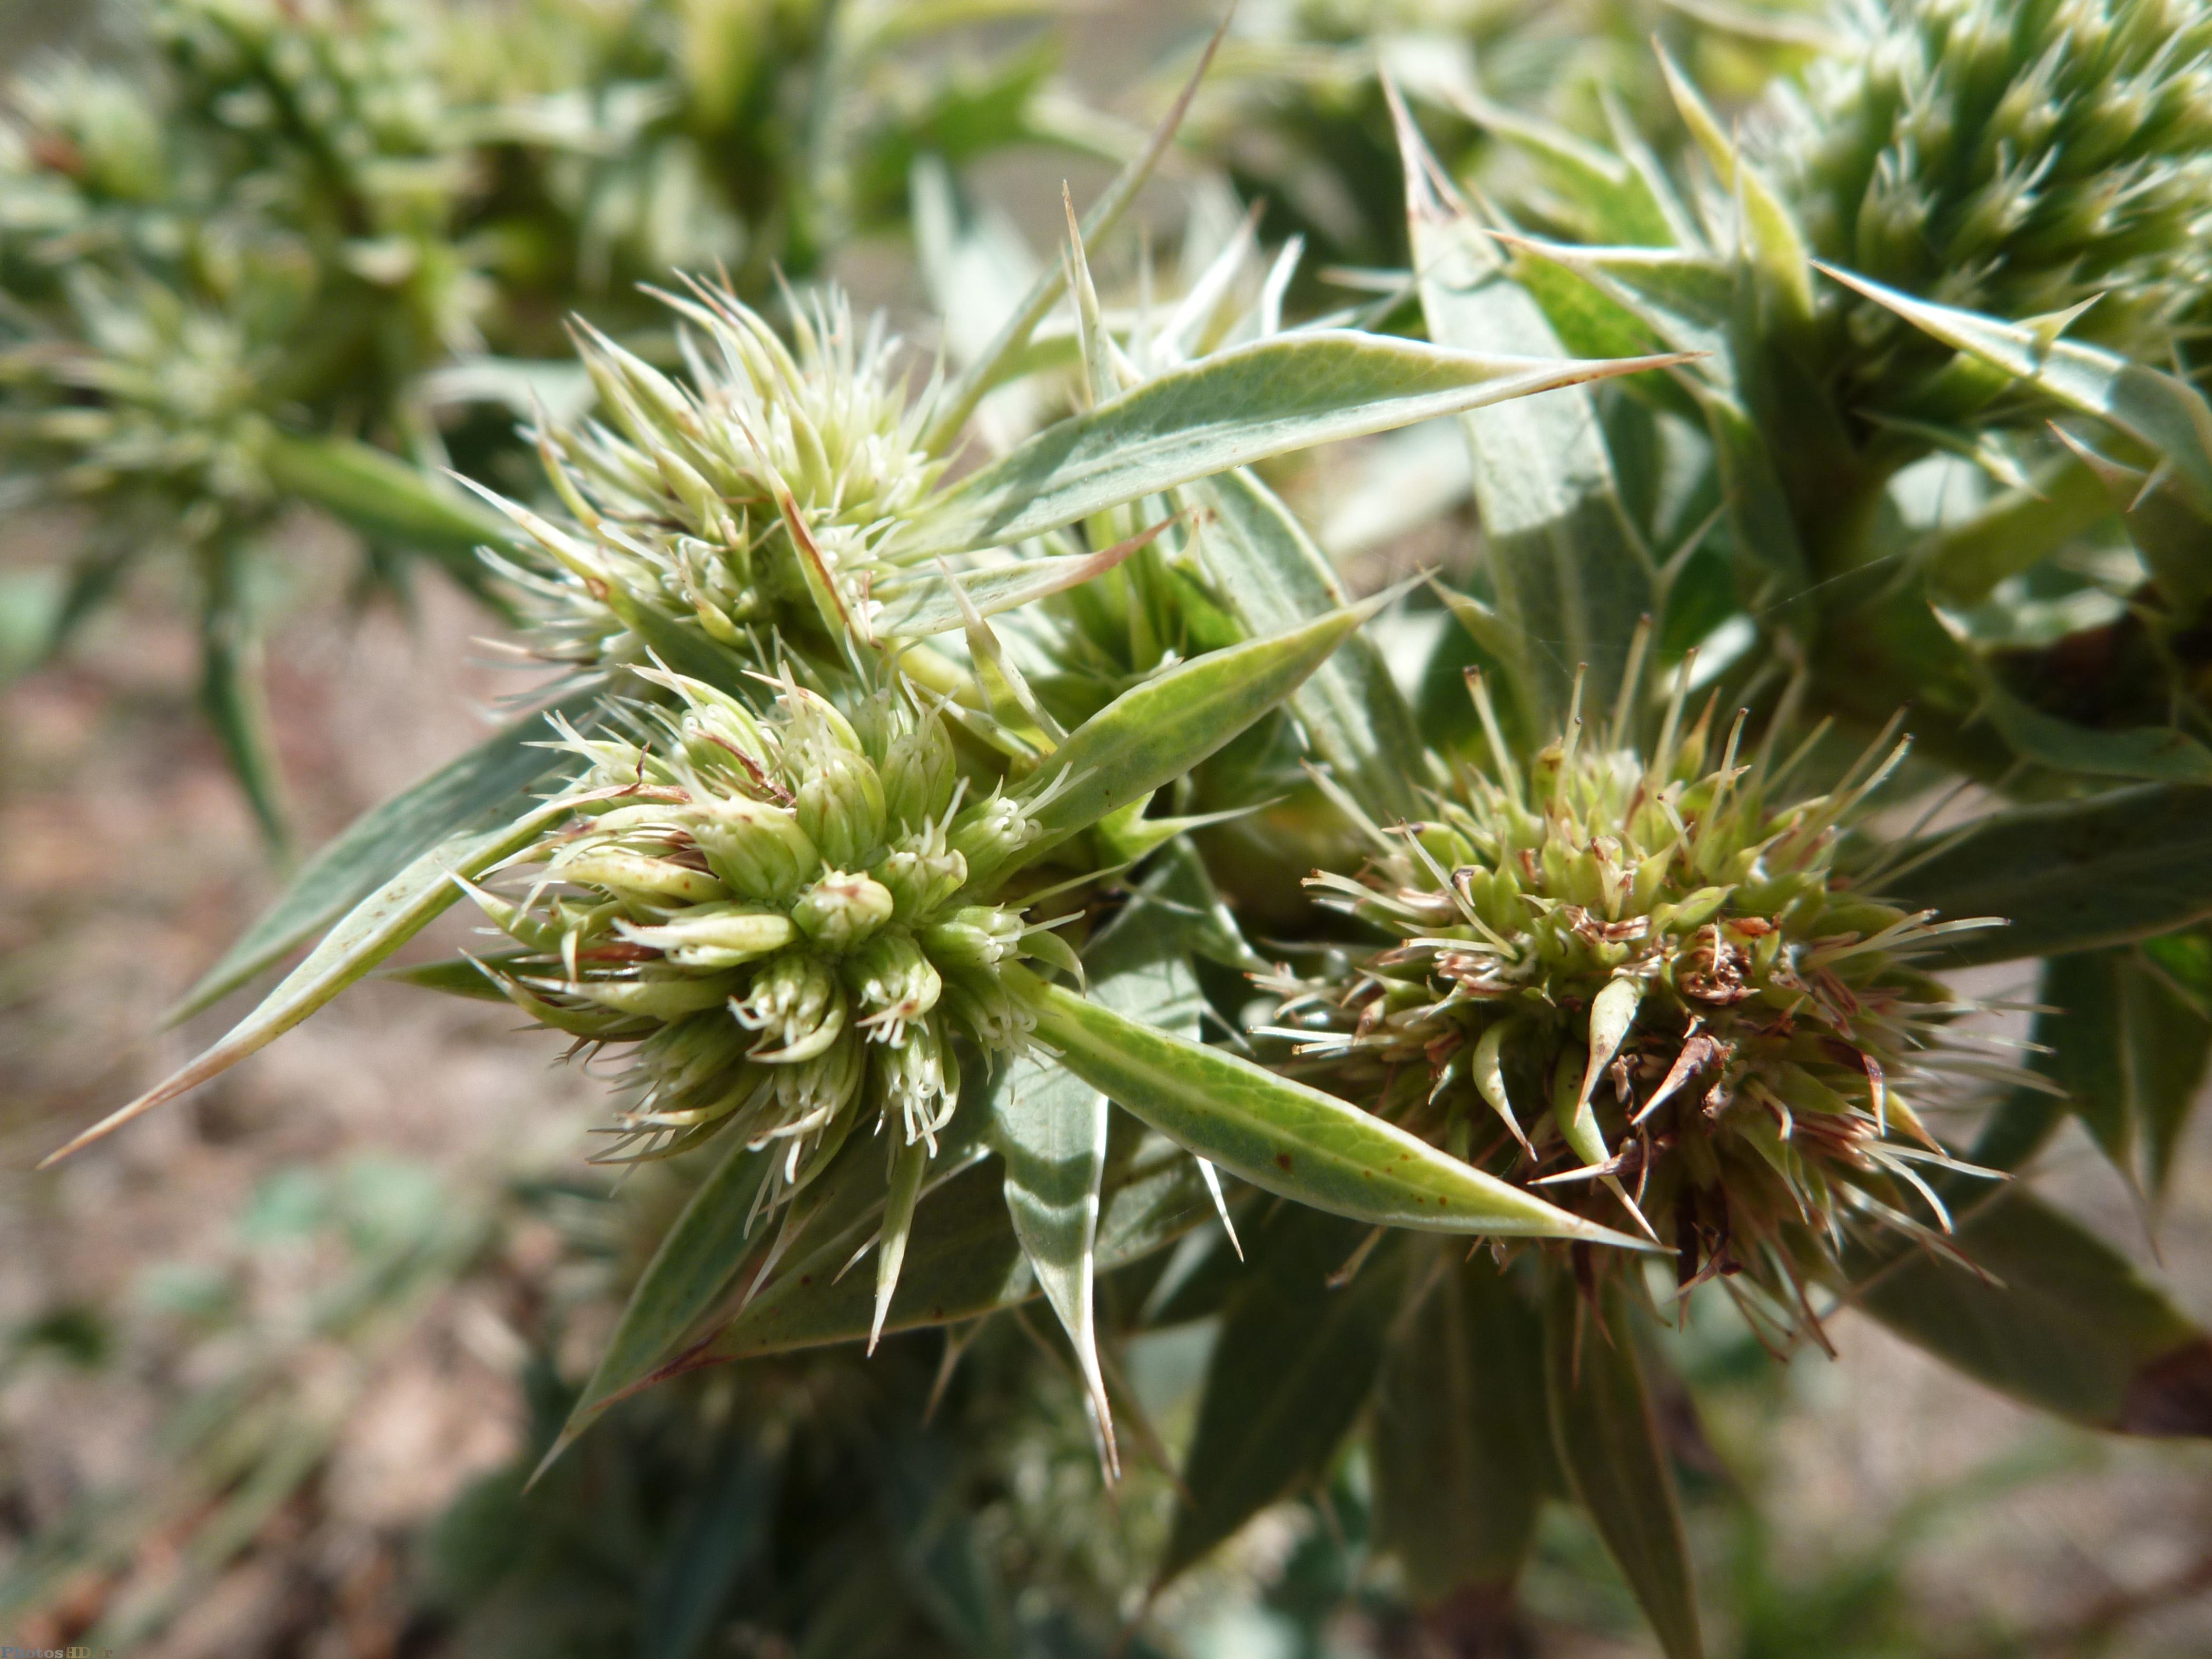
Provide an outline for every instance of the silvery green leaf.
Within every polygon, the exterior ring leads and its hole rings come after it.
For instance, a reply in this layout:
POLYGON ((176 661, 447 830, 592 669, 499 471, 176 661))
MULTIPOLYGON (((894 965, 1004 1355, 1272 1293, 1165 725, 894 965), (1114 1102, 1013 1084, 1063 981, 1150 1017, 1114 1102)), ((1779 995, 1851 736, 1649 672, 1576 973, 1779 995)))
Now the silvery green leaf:
POLYGON ((1893 311, 1934 337, 2039 389, 2068 408, 2104 419, 2162 455, 2201 512, 2212 513, 2212 405, 2189 383, 2104 349, 2064 340, 2034 323, 2011 323, 1921 300, 1825 264, 1819 267, 1826 275, 1893 311))
POLYGON ((213 550, 216 567, 209 580, 210 591, 201 620, 200 708, 215 732, 267 842, 274 848, 283 848, 289 839, 281 766, 276 750, 261 672, 261 656, 258 630, 242 589, 244 550, 232 541, 213 550))
MULTIPOLYGON (((1476 410, 1462 418, 1474 462, 1474 495, 1485 530, 1485 560, 1496 594, 1495 609, 1510 640, 1516 702, 1547 732, 1564 718, 1578 670, 1586 666, 1595 707, 1610 706, 1641 618, 1656 613, 1660 601, 1655 564, 1622 507, 1594 401, 1585 391, 1565 388, 1510 410, 1476 410)), ((1559 351, 1557 338, 1534 301, 1508 276, 1502 256, 1462 204, 1442 194, 1434 180, 1440 171, 1402 107, 1396 107, 1410 232, 1423 308, 1431 337, 1442 345, 1547 356, 1559 351)))
POLYGON ((1648 1392, 1626 1298, 1617 1288, 1599 1294, 1603 1313, 1590 1305, 1570 1273, 1554 1271, 1544 1316, 1545 1365, 1554 1442, 1563 1473, 1640 1604, 1668 1659, 1702 1659, 1704 1650, 1691 1561, 1674 1480, 1648 1392))
MULTIPOLYGON (((1213 521, 1199 540, 1200 553, 1224 605, 1254 635, 1267 635, 1342 611, 1346 597, 1334 568, 1285 505, 1249 471, 1238 468, 1192 487, 1195 498, 1213 511, 1213 521)), ((1425 775, 1428 763, 1413 717, 1379 649, 1364 636, 1354 636, 1291 693, 1288 704, 1335 779, 1382 822, 1410 818, 1418 811, 1414 790, 1425 775)))
POLYGON ((513 526, 437 477, 377 448, 345 437, 304 437, 279 434, 272 437, 260 459, 276 488, 312 504, 373 539, 395 544, 435 556, 467 583, 480 583, 485 573, 476 552, 483 546, 507 547, 516 541, 513 526))
POLYGON ((1165 372, 1083 414, 1059 422, 933 498, 896 532, 904 545, 948 554, 1021 541, 1121 504, 1277 454, 1672 362, 1668 356, 1597 361, 1478 354, 1349 331, 1316 329, 1254 342, 1165 372))
MULTIPOLYGON (((532 714, 516 721, 358 818, 301 867, 276 902, 199 981, 167 1017, 172 1024, 220 1000, 288 954, 440 842, 486 818, 512 817, 527 809, 529 793, 562 765, 539 745, 549 737, 545 715, 532 714)), ((593 691, 574 694, 547 710, 587 726, 599 696, 593 691)))
MULTIPOLYGON (((1227 744, 1297 688, 1370 614, 1372 604, 1323 617, 1283 633, 1205 654, 1152 676, 1123 693, 1070 734, 1024 787, 1027 797, 1044 802, 1033 814, 1048 837, 1036 849, 1081 830, 1180 776, 1227 744)), ((1001 872, 971 862, 969 886, 981 891, 1001 872)))
POLYGON ((2212 1012, 2193 1005, 2186 984, 2180 985, 2141 948, 2125 946, 2050 957, 2038 999, 2055 1011, 2038 1018, 2035 1040, 2051 1051, 2037 1058, 2037 1070, 2066 1090, 2068 1103, 2113 1165, 2150 1206, 2162 1199, 2179 1134, 2204 1085, 2212 1051, 2212 1012))
POLYGON ((2083 726, 2041 711, 2013 694, 1984 669, 1980 672, 1982 710, 2016 755, 2036 764, 2086 777, 2212 785, 2212 750, 2184 731, 2170 726, 2140 726, 2113 730, 2083 726))
POLYGON ((1744 161, 1740 147, 1722 129, 1717 118, 1664 51, 1659 50, 1661 66, 1677 110, 1741 212, 1746 255, 1760 280, 1763 296, 1785 329, 1802 330, 1813 318, 1812 264, 1804 239, 1783 198, 1754 166, 1744 161))
POLYGON ((78 1135, 41 1162, 46 1168, 151 1109, 208 1081, 302 1022, 369 972, 450 906, 460 894, 452 876, 477 877, 531 844, 544 830, 572 810, 573 802, 549 802, 500 829, 451 837, 425 853, 352 908, 309 955, 223 1038, 161 1084, 78 1135))
POLYGON ((2069 455, 2031 473, 2028 488, 2000 491, 1972 514, 1929 532, 1915 554, 1915 562, 1927 572, 1930 592, 1938 603, 1967 607, 1984 599, 2001 582, 2031 568, 2111 515, 2112 503, 2097 476, 2078 459, 2069 455))
POLYGON ((1960 1218, 1953 1243, 1972 1267, 1926 1250, 1899 1248, 1883 1260, 1863 1259, 1854 1264, 1855 1302, 1894 1332, 1981 1382, 2030 1406, 2094 1428, 2148 1436, 2212 1436, 2212 1340, 2113 1246, 2014 1184, 1960 1218))
MULTIPOLYGON (((1024 1302, 1037 1293, 1037 1285, 1007 1215, 1002 1173, 987 1162, 971 1164, 924 1196, 917 1209, 898 1286, 883 1328, 886 1334, 958 1321, 1024 1302)), ((748 1306, 677 1369, 824 1344, 866 1340, 873 1320, 874 1288, 866 1274, 840 1272, 867 1239, 866 1216, 809 1248, 805 1246, 748 1306)), ((1101 1188, 1101 1212, 1094 1249, 1096 1271, 1106 1273, 1152 1253, 1212 1216, 1212 1205, 1188 1157, 1164 1143, 1133 1144, 1133 1137, 1118 1137, 1101 1188)))
POLYGON ((1399 1557, 1417 1604, 1432 1606, 1463 1588, 1496 1588, 1514 1582, 1533 1542, 1541 1500, 1555 1483, 1543 1372, 1541 1323, 1482 1252, 1470 1255, 1448 1241, 1437 1241, 1428 1252, 1413 1252, 1413 1274, 1432 1280, 1393 1346, 1383 1371, 1372 1431, 1378 1537, 1399 1557))
POLYGON ((1569 1238, 1640 1248, 1634 1241, 1558 1209, 1433 1147, 1381 1118, 1224 1051, 1190 1043, 1012 967, 1002 969, 1010 989, 1037 1015, 1037 1036, 1059 1051, 1064 1066, 1179 1145, 1244 1181, 1304 1204, 1370 1224, 1437 1232, 1569 1238))
MULTIPOLYGON (((922 447, 934 453, 948 449, 988 392, 1006 376, 1065 289, 1066 267, 1053 260, 1046 267, 989 343, 978 352, 938 398, 922 447)), ((1081 234, 1095 243, 1111 230, 1131 205, 1166 153, 1230 24, 1225 15, 1196 63, 1191 76, 1140 152, 1130 160, 1082 220, 1081 234)), ((1074 514, 1056 522, 1067 524, 1084 514, 1074 514)))
POLYGON ((1011 1079, 996 1099, 993 1144, 1005 1162, 1004 1196, 1013 1231, 1032 1273, 1070 1340, 1106 1446, 1109 1468, 1115 1463, 1111 1413, 1097 1355, 1094 1301, 1095 1246, 1107 1152, 1109 1115, 1107 1097, 1048 1059, 1026 1055, 1011 1062, 1011 1079))
POLYGON ((776 1219, 755 1215, 755 1200, 779 1153, 773 1147, 752 1152, 734 1136, 717 1166, 695 1190, 636 1283, 598 1364, 539 1468, 541 1474, 610 1406, 635 1389, 666 1362, 684 1336, 722 1298, 747 1263, 766 1248, 776 1219))
POLYGON ((2009 926, 1947 936, 1924 960, 1945 966, 2020 959, 2106 945, 2167 933, 2212 915, 2212 787, 2164 784, 2139 786, 2081 799, 2007 808, 1948 835, 1933 836, 1899 849, 1899 875, 1880 883, 1887 897, 1913 908, 1936 908, 1946 918, 2002 917, 2009 926))
POLYGON ((886 583, 869 595, 881 606, 870 615, 870 629, 878 635, 921 638, 962 627, 965 615, 952 590, 957 586, 978 615, 988 617, 1087 581, 1111 568, 1152 538, 1164 526, 1092 554, 1030 559, 950 575, 934 570, 886 583))
POLYGON ((1371 1391, 1403 1294, 1402 1252, 1396 1239, 1385 1240, 1346 1285, 1330 1282, 1362 1242, 1359 1227, 1297 1206, 1279 1206, 1252 1235, 1248 1263, 1234 1279, 1223 1329, 1212 1350, 1193 1442, 1182 1474, 1185 1493, 1158 1577, 1164 1583, 1194 1564, 1261 1510, 1320 1479, 1371 1391))

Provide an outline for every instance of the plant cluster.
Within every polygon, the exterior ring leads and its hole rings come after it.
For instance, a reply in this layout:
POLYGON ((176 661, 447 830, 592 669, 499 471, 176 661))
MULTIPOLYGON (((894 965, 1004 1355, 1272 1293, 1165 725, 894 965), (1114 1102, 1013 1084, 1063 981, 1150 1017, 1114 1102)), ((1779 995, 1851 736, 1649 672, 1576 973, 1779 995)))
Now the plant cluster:
MULTIPOLYGON (((1159 1574, 1182 1573, 1270 1503, 1322 1484, 1358 1434, 1375 1469, 1375 1528, 1434 1632, 1510 1594, 1553 1496, 1583 1510, 1673 1659, 1704 1651, 1651 1331, 1717 1283, 1761 1339, 1787 1352, 1849 1303, 1984 1382, 2070 1421, 2126 1433, 2205 1435, 2212 1340, 2112 1246, 2012 1179, 2071 1109, 2154 1204, 2212 1051, 2205 749, 2189 655, 2212 517, 2212 409, 2186 374, 2132 356, 2177 341, 2194 253, 2180 94, 2205 73, 2200 33, 2166 10, 1899 2, 1813 94, 1825 114, 1740 146, 1671 63, 1659 70, 1688 143, 1667 162, 1620 129, 1609 150, 1521 117, 1500 127, 1543 184, 1478 212, 1389 85, 1412 262, 1375 307, 1286 322, 1297 262, 1235 236, 1172 304, 1105 305, 1089 262, 1165 149, 1181 106, 1069 237, 1065 255, 911 397, 890 342, 830 296, 775 328, 724 289, 679 295, 681 374, 586 335, 598 414, 535 428, 558 507, 507 502, 498 569, 535 625, 518 648, 557 670, 546 715, 525 717, 342 836, 193 994, 202 1006, 321 939, 227 1037, 64 1152, 219 1074, 380 966, 465 894, 495 925, 490 952, 397 971, 423 985, 507 999, 586 1052, 621 1048, 617 1157, 704 1156, 548 1460, 630 1394, 703 1367, 942 1325, 952 1364, 976 1322, 1042 1297, 1060 1324, 1109 1474, 1127 1437, 1158 1447, 1113 1358, 1131 1334, 1219 1320, 1159 1574), (1484 543, 1468 587, 1349 601, 1339 574, 1261 471, 1293 451, 1443 416, 1461 422, 1484 543), (2147 645, 2103 675, 2133 724, 2041 708, 2008 688, 1993 639, 2051 638, 2116 582, 2147 645), (2042 963, 2027 1064, 1937 975, 1996 961, 2042 963), (2106 281, 2125 288, 2108 345, 2008 310, 2106 281), (2031 465, 2095 487, 2038 540, 2011 545, 2031 465), (1430 642, 1413 701, 1365 625, 1396 600, 1396 640, 1430 642), (1904 214, 1950 240, 1932 265, 1863 239, 1904 214), (1004 392, 1024 393, 1036 430, 978 415, 1004 392), (1933 814, 1978 785, 1984 811, 1931 833, 1933 814), (2050 194, 1992 216, 2023 167, 2050 194), (971 429, 1006 437, 1000 453, 957 471, 971 429), (2108 155, 2095 149, 2132 98, 2147 113, 2108 155)), ((999 233, 940 200, 941 270, 999 233)))

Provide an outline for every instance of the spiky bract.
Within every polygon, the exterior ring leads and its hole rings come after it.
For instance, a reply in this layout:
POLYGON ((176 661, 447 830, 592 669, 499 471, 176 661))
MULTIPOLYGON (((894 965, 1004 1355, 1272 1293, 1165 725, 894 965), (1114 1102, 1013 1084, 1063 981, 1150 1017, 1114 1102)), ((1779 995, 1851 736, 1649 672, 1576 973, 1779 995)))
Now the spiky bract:
POLYGON ((886 541, 898 515, 923 497, 945 465, 921 447, 929 399, 911 400, 879 317, 861 333, 843 296, 833 292, 793 311, 794 349, 728 290, 695 283, 692 296, 667 299, 699 332, 685 340, 692 385, 684 387, 602 336, 586 331, 579 344, 610 422, 550 428, 539 435, 546 466, 576 522, 568 531, 524 520, 559 568, 550 574, 514 573, 535 599, 541 654, 581 665, 637 661, 647 647, 627 613, 635 605, 728 645, 765 625, 800 641, 865 628, 871 585, 899 568, 886 541))
POLYGON ((592 1044, 630 1048, 615 1158, 669 1155, 727 1131, 754 1145, 784 1144, 776 1190, 804 1186, 867 1115, 891 1124, 893 1147, 933 1144, 960 1097, 962 1043, 992 1054, 1021 1047, 1031 1022, 999 985, 997 965, 1035 953, 1056 964, 1073 961, 1056 939, 968 889, 971 860, 1034 838, 1025 811, 1000 794, 963 808, 951 742, 939 716, 899 688, 878 690, 850 719, 787 677, 775 711, 764 716, 701 683, 647 669, 674 706, 635 709, 630 736, 568 737, 590 765, 571 787, 579 815, 514 861, 532 880, 520 903, 477 890, 484 912, 522 949, 483 963, 508 996, 541 1022, 592 1044))
POLYGON ((1766 1312, 1795 1323, 1807 1281, 1826 1279, 1850 1230, 1871 1223, 1929 1231, 1948 1224, 1911 1164, 1942 1155, 1916 1113, 1942 1079, 1934 1048, 1957 1006, 1943 986, 1910 967, 1911 955, 1943 926, 1859 893, 1837 866, 1846 820, 1893 763, 1861 766, 1831 793, 1791 800, 1784 790, 1790 766, 1739 759, 1740 720, 1716 757, 1707 714, 1682 732, 1679 695, 1655 745, 1585 740, 1578 719, 1522 773, 1495 742, 1496 778, 1467 769, 1427 821, 1376 833, 1378 854, 1358 879, 1325 872, 1309 879, 1326 902, 1397 939, 1387 950, 1331 955, 1318 973, 1261 981, 1286 999, 1273 1037, 1295 1039, 1293 1065, 1337 1091, 1610 1224, 1642 1224, 1677 1250, 1682 1281, 1744 1273, 1767 1293, 1766 1312))
MULTIPOLYGON (((2212 9, 2197 0, 1891 0, 1863 7, 1857 46, 1830 56, 1814 74, 1806 105, 1776 157, 1813 249, 1866 276, 1940 302, 2013 319, 2046 316, 2096 300, 2072 332, 2155 361, 2167 356, 2173 329, 2212 274, 2205 234, 2212 223, 2212 9)), ((1905 414, 1949 353, 1893 314, 1856 296, 1840 295, 1850 337, 1847 404, 1905 414)))

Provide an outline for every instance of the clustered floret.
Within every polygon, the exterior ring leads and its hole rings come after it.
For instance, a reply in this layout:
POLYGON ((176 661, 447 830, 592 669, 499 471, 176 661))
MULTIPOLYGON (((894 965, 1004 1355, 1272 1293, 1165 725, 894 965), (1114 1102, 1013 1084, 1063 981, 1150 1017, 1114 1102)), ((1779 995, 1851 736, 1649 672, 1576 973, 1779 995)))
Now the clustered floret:
POLYGON ((1467 769, 1427 821, 1371 831, 1378 853, 1358 879, 1322 872, 1308 880, 1327 902, 1395 939, 1385 949, 1331 951, 1313 971, 1261 978, 1284 1002, 1268 1036, 1296 1044, 1286 1066, 1609 1224, 1626 1219, 1676 1249, 1682 1285, 1747 1273, 1785 1327, 1800 1324, 1806 1284, 1827 1279, 1849 1229, 1873 1223, 1938 1237, 1949 1219, 1914 1164, 1948 1162, 1916 1110, 1942 1087, 1943 1034, 1960 1006, 1943 986, 1909 966, 1913 952, 1952 927, 1861 895, 1838 866, 1843 825, 1901 757, 1902 747, 1825 794, 1790 802, 1781 787, 1802 761, 1740 760, 1741 718, 1712 761, 1711 706, 1685 732, 1679 690, 1649 757, 1620 738, 1585 742, 1578 718, 1522 772, 1512 760, 1477 684, 1497 776, 1467 769))
POLYGON ((641 671, 672 702, 633 708, 629 735, 566 736, 589 763, 568 792, 575 814, 507 866, 532 878, 519 902, 472 888, 480 907, 519 949, 481 963, 508 997, 541 1022, 592 1044, 631 1047, 611 1159, 669 1156, 726 1133, 753 1146, 783 1146, 769 1200, 805 1186, 866 1117, 890 1127, 894 1148, 934 1145, 961 1097, 963 1043, 988 1054, 1022 1048, 1033 1022, 1000 983, 999 966, 1031 955, 1070 966, 1073 955, 1046 924, 969 892, 973 845, 1024 847, 1039 833, 1025 811, 1000 793, 965 806, 951 740, 939 714, 899 684, 874 692, 850 718, 786 674, 767 716, 710 686, 656 668, 641 671))

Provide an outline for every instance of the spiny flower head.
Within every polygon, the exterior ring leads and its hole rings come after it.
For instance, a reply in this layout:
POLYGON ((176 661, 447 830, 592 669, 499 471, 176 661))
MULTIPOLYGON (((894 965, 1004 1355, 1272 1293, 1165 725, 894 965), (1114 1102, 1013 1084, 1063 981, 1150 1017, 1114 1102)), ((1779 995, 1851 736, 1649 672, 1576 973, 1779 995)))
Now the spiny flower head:
POLYGON ((893 1149, 933 1141, 956 1109, 961 1086, 960 1044, 993 1054, 1022 1047, 1031 1023, 999 983, 999 965, 1031 955, 1070 966, 1073 957, 1054 935, 969 889, 970 855, 982 841, 1034 839, 1035 825, 1002 795, 967 806, 942 719, 896 685, 876 691, 851 718, 786 675, 769 714, 696 681, 648 668, 668 705, 634 708, 629 734, 565 738, 589 763, 568 792, 578 815, 514 861, 531 881, 520 902, 472 889, 483 909, 519 948, 483 963, 505 993, 544 1024, 630 1052, 613 1158, 665 1157, 725 1132, 787 1147, 773 1188, 787 1193, 811 1180, 865 1118, 890 1127, 893 1149))
MULTIPOLYGON (((1953 306, 2021 320, 2098 301, 2071 331, 2153 360, 2165 357, 2176 321, 2212 273, 2212 8, 2195 0, 1871 0, 1860 9, 1860 40, 1823 62, 1776 157, 1814 250, 1872 279, 1953 306)), ((1890 409, 1949 355, 1898 318, 1866 301, 1844 297, 1857 401, 1890 409)))
POLYGON ((1607 742, 1587 741, 1577 718, 1523 770, 1510 757, 1477 681, 1497 776, 1468 769, 1427 821, 1374 834, 1379 854, 1358 879, 1324 872, 1309 879, 1328 902, 1396 939, 1389 949, 1332 957, 1317 974, 1261 981, 1285 999, 1273 1036, 1296 1042, 1292 1068, 1479 1163, 1493 1164, 1610 1225, 1626 1219, 1678 1249, 1681 1281, 1747 1274, 1783 1326, 1796 1324, 1805 1283, 1826 1278, 1850 1230, 1887 1224, 1927 1234, 1948 1223, 1913 1165, 1942 1157, 1915 1112, 1943 1086, 1939 1038, 1958 1006, 1944 988, 1909 965, 1913 951, 1947 927, 1861 894, 1838 866, 1846 821, 1903 755, 1866 760, 1830 794, 1790 800, 1782 787, 1796 763, 1740 757, 1741 717, 1714 757, 1711 708, 1685 732, 1679 689, 1655 744, 1644 751, 1622 740, 1619 716, 1607 742))
POLYGON ((113 283, 80 270, 66 283, 76 338, 42 333, 0 349, 0 445, 38 491, 59 500, 100 502, 118 512, 151 514, 135 533, 201 540, 223 521, 260 514, 274 499, 259 459, 269 429, 255 398, 268 356, 235 318, 149 282, 113 283))
POLYGON ((726 289, 694 283, 691 297, 662 296, 699 331, 684 337, 690 386, 681 385, 585 325, 579 348, 600 398, 604 419, 540 432, 541 454, 575 523, 565 529, 515 514, 556 562, 550 574, 508 568, 534 599, 542 655, 580 664, 637 661, 647 648, 625 614, 640 606, 731 645, 763 624, 800 640, 821 635, 825 611, 866 621, 871 581, 899 568, 890 536, 898 518, 927 494, 944 466, 921 447, 929 399, 912 400, 879 317, 860 331, 843 295, 833 292, 793 311, 793 347, 726 289))

